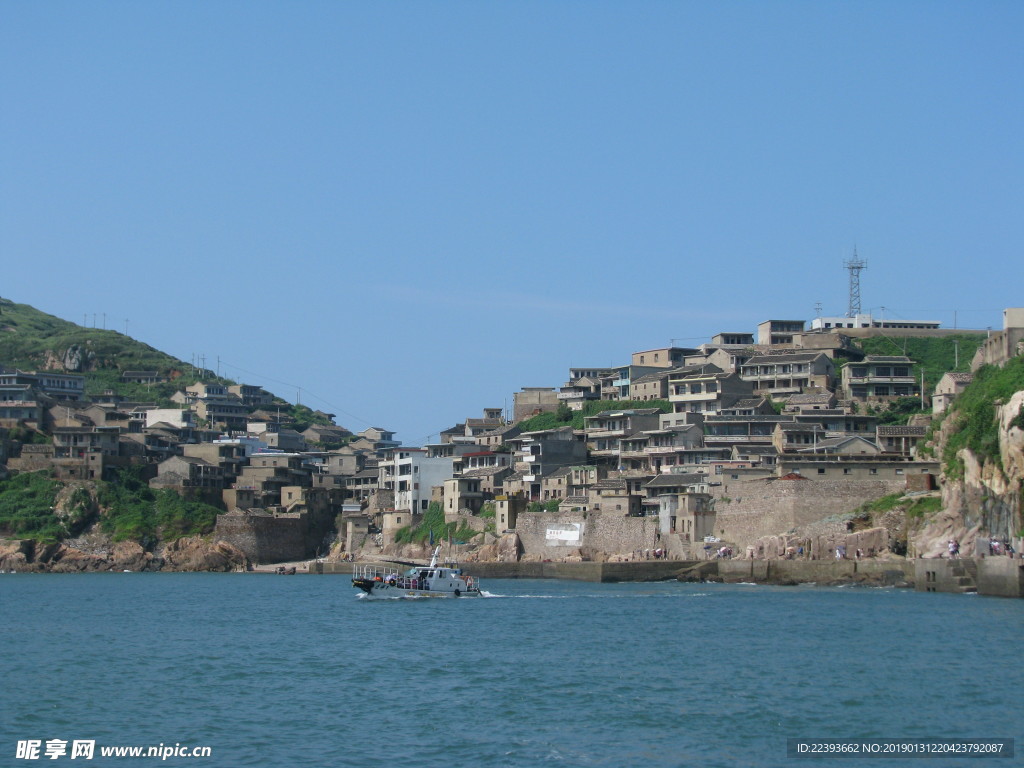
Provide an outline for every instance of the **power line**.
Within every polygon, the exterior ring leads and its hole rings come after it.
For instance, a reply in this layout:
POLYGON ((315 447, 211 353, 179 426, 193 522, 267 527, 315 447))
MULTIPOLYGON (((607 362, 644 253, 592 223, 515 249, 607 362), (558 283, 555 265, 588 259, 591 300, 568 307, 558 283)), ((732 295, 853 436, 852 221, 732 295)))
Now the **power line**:
POLYGON ((372 427, 374 423, 346 411, 333 403, 306 390, 304 390, 298 385, 293 383, 275 379, 274 378, 257 372, 251 371, 231 363, 218 358, 220 364, 227 366, 264 380, 290 387, 294 387, 304 392, 305 395, 321 402, 338 412, 350 418, 372 427))

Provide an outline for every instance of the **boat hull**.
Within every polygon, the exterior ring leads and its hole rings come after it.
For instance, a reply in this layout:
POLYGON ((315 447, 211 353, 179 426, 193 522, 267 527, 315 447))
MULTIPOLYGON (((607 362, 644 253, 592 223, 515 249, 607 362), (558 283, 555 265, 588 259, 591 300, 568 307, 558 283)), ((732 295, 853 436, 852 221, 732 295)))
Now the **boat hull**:
POLYGON ((365 599, 398 599, 421 598, 450 598, 479 597, 481 592, 477 589, 436 590, 408 588, 397 585, 382 582, 359 579, 353 579, 353 585, 361 590, 365 599))

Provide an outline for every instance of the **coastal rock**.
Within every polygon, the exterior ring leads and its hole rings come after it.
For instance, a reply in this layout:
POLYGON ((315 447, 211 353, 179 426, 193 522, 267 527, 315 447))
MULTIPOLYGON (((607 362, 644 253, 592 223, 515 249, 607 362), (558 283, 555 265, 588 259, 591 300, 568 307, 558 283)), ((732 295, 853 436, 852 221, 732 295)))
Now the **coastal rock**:
POLYGON ((64 573, 110 571, 115 567, 112 560, 104 556, 84 552, 61 544, 58 549, 47 559, 41 559, 37 562, 41 568, 53 573, 64 573))
POLYGON ((224 541, 212 542, 197 536, 183 538, 167 543, 163 550, 163 569, 177 571, 225 571, 245 570, 249 564, 247 557, 240 549, 224 541))
POLYGON ((32 556, 34 543, 30 540, 2 540, 0 544, 0 571, 25 571, 32 556))
POLYGON ((500 562, 518 562, 522 556, 523 548, 518 535, 514 533, 511 533, 502 535, 495 545, 496 548, 495 559, 500 562))

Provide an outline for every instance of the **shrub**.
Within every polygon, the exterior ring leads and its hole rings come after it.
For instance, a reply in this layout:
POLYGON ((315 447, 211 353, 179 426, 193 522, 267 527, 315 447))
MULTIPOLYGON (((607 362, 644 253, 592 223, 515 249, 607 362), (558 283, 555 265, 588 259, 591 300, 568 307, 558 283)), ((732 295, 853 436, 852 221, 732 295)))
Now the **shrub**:
POLYGON ((49 472, 32 472, 15 475, 0 483, 0 529, 8 535, 20 538, 36 538, 46 541, 56 541, 64 538, 67 532, 54 511, 59 484, 54 480, 49 472))

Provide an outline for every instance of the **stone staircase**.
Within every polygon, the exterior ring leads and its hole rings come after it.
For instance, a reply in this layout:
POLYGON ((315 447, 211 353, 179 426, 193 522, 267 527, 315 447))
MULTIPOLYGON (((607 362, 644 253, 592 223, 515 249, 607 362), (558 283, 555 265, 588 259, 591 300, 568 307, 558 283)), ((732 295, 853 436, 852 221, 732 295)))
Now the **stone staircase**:
POLYGON ((977 567, 973 560, 967 560, 959 559, 949 561, 949 569, 951 580, 954 586, 954 591, 965 593, 977 592, 977 584, 976 579, 977 571, 977 567))
POLYGON ((977 593, 977 563, 972 559, 937 559, 917 560, 917 565, 915 582, 916 590, 921 591, 955 593, 977 593))

